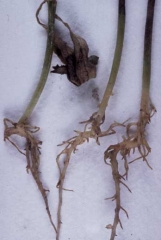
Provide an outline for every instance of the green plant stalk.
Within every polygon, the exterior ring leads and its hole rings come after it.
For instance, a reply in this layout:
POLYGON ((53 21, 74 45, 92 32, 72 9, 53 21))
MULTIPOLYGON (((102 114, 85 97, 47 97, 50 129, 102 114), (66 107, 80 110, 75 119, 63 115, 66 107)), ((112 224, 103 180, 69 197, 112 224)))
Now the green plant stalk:
POLYGON ((145 29, 144 44, 144 53, 143 68, 142 87, 141 105, 141 109, 145 111, 148 110, 149 101, 150 101, 149 95, 150 89, 151 69, 151 57, 152 39, 153 22, 154 16, 154 12, 155 0, 149 0, 148 3, 147 12, 147 16, 145 29))
POLYGON ((100 123, 105 115, 105 111, 107 107, 109 99, 111 96, 113 92, 114 84, 115 86, 116 79, 118 72, 120 64, 123 46, 124 37, 125 27, 125 16, 126 18, 125 9, 125 0, 119 0, 118 17, 117 39, 114 57, 113 61, 112 68, 107 86, 102 99, 97 116, 98 116, 98 120, 97 118, 98 123, 100 123))
POLYGON ((54 40, 53 42, 54 36, 54 26, 55 20, 56 4, 57 4, 56 0, 49 0, 47 1, 48 7, 48 21, 47 34, 48 34, 44 62, 40 78, 39 82, 31 99, 25 111, 20 119, 19 118, 18 124, 25 123, 32 113, 40 97, 46 83, 47 79, 50 69, 51 63, 54 47, 54 40))

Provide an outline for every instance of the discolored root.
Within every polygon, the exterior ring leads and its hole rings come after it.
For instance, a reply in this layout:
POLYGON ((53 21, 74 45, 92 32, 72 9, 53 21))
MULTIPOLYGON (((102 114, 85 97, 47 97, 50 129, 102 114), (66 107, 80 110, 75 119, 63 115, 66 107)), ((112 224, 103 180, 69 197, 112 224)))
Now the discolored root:
POLYGON ((60 153, 57 157, 56 161, 58 166, 60 175, 59 176, 59 180, 57 184, 57 186, 59 189, 59 199, 57 217, 58 222, 57 229, 57 238, 55 239, 59 240, 60 229, 62 221, 61 220, 61 215, 62 199, 63 199, 62 195, 64 188, 64 181, 69 163, 71 158, 72 153, 76 152, 78 146, 84 144, 85 142, 89 142, 90 137, 91 138, 95 139, 96 143, 99 144, 99 138, 102 137, 110 135, 115 133, 115 127, 120 126, 125 126, 124 123, 119 123, 115 122, 109 127, 107 131, 102 132, 100 126, 102 123, 101 121, 101 124, 97 122, 96 113, 94 113, 90 118, 89 120, 82 122, 81 123, 85 124, 84 131, 80 132, 81 131, 74 131, 78 134, 77 135, 71 138, 66 141, 63 141, 63 143, 58 145, 59 146, 66 145, 65 147, 60 153), (61 167, 60 160, 60 159, 64 154, 64 157, 65 155, 63 163, 64 161, 63 167, 61 167))
POLYGON ((128 177, 129 163, 131 163, 137 160, 141 159, 146 162, 148 166, 152 169, 149 163, 148 162, 147 157, 150 153, 151 149, 147 140, 146 127, 150 122, 152 117, 156 111, 154 107, 150 101, 150 105, 149 103, 146 108, 140 110, 140 114, 139 121, 137 122, 128 123, 126 127, 126 129, 127 137, 123 136, 123 141, 117 144, 109 146, 105 152, 104 155, 104 159, 106 164, 110 165, 112 169, 112 173, 115 184, 115 189, 116 191, 114 196, 106 199, 111 199, 113 202, 115 199, 116 203, 115 213, 113 225, 109 224, 106 228, 111 229, 111 236, 110 240, 114 240, 114 239, 116 235, 116 229, 119 222, 120 225, 122 229, 122 225, 119 216, 120 210, 123 210, 127 216, 128 218, 128 214, 126 210, 121 206, 120 191, 120 184, 124 185, 131 193, 131 191, 129 188, 124 182, 128 177), (124 162, 124 165, 125 173, 121 176, 118 170, 118 161, 117 159, 119 154, 124 162), (131 151, 133 155, 136 151, 138 155, 138 157, 129 162, 129 158, 131 157, 131 151), (136 127, 136 128, 135 132, 134 129, 132 132, 132 127, 136 127), (107 162, 108 158, 110 161, 110 163, 107 162))
POLYGON ((123 182, 125 180, 124 175, 126 175, 127 177, 128 171, 128 167, 126 162, 126 160, 124 165, 125 167, 125 174, 123 175, 120 174, 118 168, 117 153, 118 155, 119 149, 117 145, 115 149, 115 145, 112 146, 106 150, 104 155, 104 159, 107 164, 111 166, 112 169, 112 173, 115 184, 115 192, 114 196, 105 199, 111 199, 111 200, 116 202, 115 214, 113 224, 109 224, 105 227, 108 229, 111 229, 111 235, 110 240, 114 240, 116 235, 116 229, 119 222, 120 225, 122 229, 123 227, 120 218, 119 213, 120 215, 120 210, 124 211, 124 212, 128 218, 128 214, 127 212, 121 205, 121 200, 120 187, 121 183, 123 185, 131 192, 131 191, 127 185, 123 182), (111 160, 110 161, 110 163, 107 163, 107 159, 111 160))
MULTIPOLYGON (((127 148, 128 148, 130 152, 132 148, 134 153, 136 148, 138 151, 139 156, 133 160, 128 163, 131 163, 137 160, 141 159, 147 163, 148 167, 152 169, 148 162, 147 157, 151 151, 151 149, 147 140, 146 126, 150 123, 151 119, 155 113, 156 111, 155 107, 154 106, 151 102, 152 101, 148 100, 146 105, 142 106, 144 107, 140 109, 140 114, 139 121, 136 123, 129 123, 127 126, 127 141, 129 145, 127 148), (136 127, 136 130, 133 134, 131 130, 132 127, 136 127), (134 145, 133 146, 133 147, 130 146, 134 145)), ((122 154, 125 155, 125 154, 126 153, 122 154)))
POLYGON ((40 164, 40 153, 41 155, 40 148, 42 142, 36 139, 33 135, 34 133, 38 132, 40 128, 35 126, 31 126, 26 124, 23 124, 15 123, 10 120, 5 118, 4 121, 5 128, 4 135, 4 141, 8 140, 21 154, 25 155, 27 164, 26 169, 28 174, 30 171, 34 179, 43 198, 46 208, 47 213, 50 220, 50 222, 53 227, 55 232, 57 232, 55 225, 53 222, 50 211, 47 196, 47 192, 50 192, 44 188, 40 178, 40 172, 39 168, 40 164), (22 151, 10 138, 14 135, 20 136, 26 139, 26 145, 24 151, 22 151))

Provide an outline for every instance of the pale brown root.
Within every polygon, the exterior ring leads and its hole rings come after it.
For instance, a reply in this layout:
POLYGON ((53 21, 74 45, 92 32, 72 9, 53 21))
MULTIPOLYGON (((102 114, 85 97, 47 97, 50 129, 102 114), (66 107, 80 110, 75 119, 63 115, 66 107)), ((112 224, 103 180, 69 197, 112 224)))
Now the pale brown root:
POLYGON ((127 189, 131 192, 130 188, 121 180, 121 178, 125 180, 124 177, 128 178, 129 163, 142 159, 144 161, 145 161, 148 166, 148 167, 152 169, 148 162, 147 158, 151 150, 151 149, 147 141, 146 127, 150 122, 151 118, 154 114, 156 110, 155 110, 154 106, 150 103, 147 108, 144 109, 142 108, 140 113, 140 117, 138 122, 132 122, 127 124, 126 129, 127 137, 123 136, 123 140, 119 143, 114 145, 109 146, 105 152, 105 156, 104 160, 106 164, 110 165, 112 169, 113 179, 114 179, 116 192, 114 196, 110 198, 106 198, 108 199, 112 199, 112 201, 116 200, 116 204, 114 220, 113 224, 111 228, 111 236, 110 240, 114 240, 116 235, 116 229, 119 222, 120 225, 122 229, 122 225, 119 216, 120 209, 124 211, 128 218, 128 214, 126 210, 121 206, 120 193, 120 184, 124 185, 127 189), (118 168, 118 164, 117 157, 119 153, 124 161, 124 165, 125 173, 122 175, 119 174, 118 168), (136 153, 136 149, 139 156, 133 160, 129 162, 128 163, 128 159, 130 156, 131 150, 133 154, 135 151, 136 153), (108 163, 108 159, 110 160, 110 164, 108 163), (137 129, 132 129, 132 127, 134 127, 137 129))
POLYGON ((129 217, 128 212, 121 206, 120 208, 124 211, 128 219, 129 217))
POLYGON ((112 151, 112 148, 107 149, 104 155, 104 158, 106 162, 108 158, 109 159, 111 164, 112 172, 113 177, 115 185, 115 191, 116 191, 113 197, 106 199, 112 199, 113 202, 115 199, 116 204, 115 213, 113 224, 112 224, 106 225, 108 226, 110 225, 110 228, 107 229, 111 229, 111 235, 110 240, 114 240, 116 235, 116 231, 118 223, 119 223, 121 228, 123 229, 123 227, 120 218, 119 213, 120 215, 120 210, 123 210, 128 218, 128 214, 127 212, 121 205, 120 185, 121 184, 122 184, 130 191, 129 187, 120 180, 124 176, 120 175, 118 168, 118 162, 116 158, 118 153, 118 152, 117 145, 115 150, 114 147, 112 151))
POLYGON ((59 240, 60 234, 61 222, 62 224, 61 216, 61 212, 63 197, 64 184, 64 180, 66 175, 67 169, 69 165, 72 153, 76 153, 74 152, 76 151, 78 146, 81 145, 86 142, 89 142, 90 137, 91 138, 95 139, 96 143, 99 144, 99 138, 102 137, 110 135, 115 133, 114 127, 122 126, 125 127, 124 123, 119 123, 115 122, 109 127, 107 131, 102 132, 100 126, 97 122, 95 118, 94 119, 95 114, 93 114, 90 118, 89 120, 82 122, 85 124, 84 129, 84 131, 74 131, 78 134, 75 136, 66 141, 63 141, 63 143, 58 145, 59 146, 66 145, 65 147, 57 157, 56 161, 58 166, 59 172, 60 173, 59 180, 57 184, 57 186, 59 189, 59 199, 57 215, 57 235, 56 240, 59 240), (64 164, 62 168, 59 162, 61 160, 60 159, 64 154, 65 155, 64 164))
MULTIPOLYGON (((106 200, 110 200, 114 201, 116 199, 116 195, 115 193, 112 197, 106 198, 104 199, 106 200)), ((111 166, 111 165, 110 164, 110 166, 111 166)))
POLYGON ((41 23, 41 21, 39 19, 39 14, 43 6, 48 0, 44 0, 40 5, 36 12, 36 17, 38 24, 39 24, 46 30, 47 30, 47 26, 45 24, 41 23))
POLYGON ((26 156, 26 154, 20 150, 16 144, 8 138, 6 137, 4 141, 6 141, 6 139, 19 151, 22 155, 26 156))
POLYGON ((5 130, 4 133, 4 140, 7 140, 12 143, 17 150, 22 154, 26 156, 26 158, 27 164, 26 169, 28 173, 30 171, 34 179, 43 198, 46 208, 47 213, 51 224, 53 227, 55 232, 57 232, 55 225, 53 222, 50 211, 47 196, 47 190, 44 188, 40 178, 40 173, 39 169, 40 161, 40 146, 42 142, 36 139, 32 134, 40 130, 38 129, 41 129, 37 127, 24 124, 13 123, 12 121, 8 119, 4 119, 5 130), (22 137, 26 139, 26 144, 25 153, 21 151, 18 147, 14 142, 9 139, 13 135, 17 135, 22 137), (8 126, 8 122, 10 125, 12 126, 8 126))
POLYGON ((61 217, 61 212, 63 199, 64 181, 67 169, 70 161, 71 155, 73 152, 74 154, 78 146, 82 144, 86 141, 88 141, 89 136, 90 138, 90 133, 89 131, 87 132, 77 132, 78 134, 78 136, 73 137, 59 145, 59 146, 65 144, 66 144, 66 146, 62 152, 58 155, 56 160, 59 170, 60 175, 59 178, 59 182, 58 180, 57 186, 59 189, 59 198, 57 214, 57 231, 56 240, 59 240, 60 234, 60 230, 62 222, 61 217), (59 163, 60 157, 63 155, 65 155, 64 165, 62 169, 59 163))

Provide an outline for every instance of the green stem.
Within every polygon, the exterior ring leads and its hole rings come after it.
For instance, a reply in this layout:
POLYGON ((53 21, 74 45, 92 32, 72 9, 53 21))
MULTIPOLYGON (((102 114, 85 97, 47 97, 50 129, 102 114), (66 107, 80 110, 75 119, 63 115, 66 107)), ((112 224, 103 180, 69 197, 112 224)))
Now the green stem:
POLYGON ((46 49, 44 60, 44 62, 40 78, 39 82, 33 95, 31 100, 28 105, 24 113, 20 119, 18 123, 25 123, 32 113, 40 97, 46 83, 50 68, 52 57, 54 46, 53 35, 54 37, 54 24, 55 20, 56 4, 56 0, 49 0, 47 1, 48 5, 48 26, 47 31, 48 35, 46 49))
POLYGON ((149 105, 149 94, 150 88, 151 70, 151 57, 152 39, 153 22, 154 16, 154 12, 155 0, 149 0, 148 3, 147 10, 147 14, 145 30, 144 43, 144 52, 143 69, 142 86, 141 109, 146 110, 147 106, 148 103, 149 105))
POLYGON ((114 57, 110 76, 105 92, 99 108, 98 115, 98 122, 100 123, 102 120, 105 114, 105 111, 108 104, 109 98, 111 97, 113 89, 115 84, 118 71, 120 64, 123 46, 124 37, 125 23, 125 0, 119 0, 118 17, 118 23, 117 36, 117 40, 114 57))

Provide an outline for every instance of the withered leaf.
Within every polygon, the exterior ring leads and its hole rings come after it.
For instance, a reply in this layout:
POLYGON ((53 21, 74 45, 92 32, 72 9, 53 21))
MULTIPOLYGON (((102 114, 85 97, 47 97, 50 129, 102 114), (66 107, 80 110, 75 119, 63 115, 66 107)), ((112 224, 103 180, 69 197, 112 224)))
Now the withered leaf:
POLYGON ((67 76, 69 80, 70 81, 77 86, 79 86, 87 81, 91 78, 95 78, 96 76, 96 66, 98 62, 98 57, 94 55, 89 57, 88 56, 89 49, 87 44, 85 40, 79 36, 74 34, 68 24, 62 20, 59 16, 56 15, 56 19, 62 22, 69 30, 70 34, 74 47, 74 49, 70 48, 56 33, 54 39, 55 47, 54 51, 60 59, 65 65, 59 66, 60 65, 53 66, 53 73, 63 74, 67 74, 67 76))

